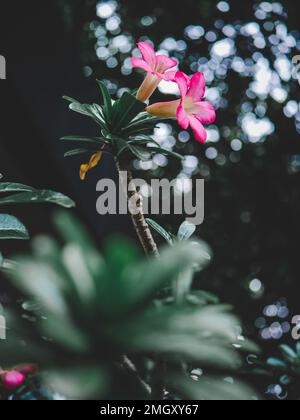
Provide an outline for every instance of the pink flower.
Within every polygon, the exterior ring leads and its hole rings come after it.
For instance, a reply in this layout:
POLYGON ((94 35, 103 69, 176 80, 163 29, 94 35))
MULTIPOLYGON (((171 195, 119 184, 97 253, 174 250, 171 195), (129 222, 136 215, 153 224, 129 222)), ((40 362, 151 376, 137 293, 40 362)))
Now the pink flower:
POLYGON ((214 123, 216 116, 215 110, 211 104, 202 100, 205 94, 206 86, 204 75, 199 72, 193 75, 191 79, 179 70, 176 74, 175 79, 179 87, 181 94, 181 100, 154 104, 146 109, 150 114, 160 117, 172 117, 177 119, 181 127, 186 130, 189 126, 193 129, 196 139, 200 142, 205 142, 207 138, 207 134, 203 124, 208 123, 214 123))
POLYGON ((153 47, 149 43, 145 42, 141 42, 137 44, 140 51, 142 55, 142 59, 140 58, 132 57, 132 64, 134 68, 139 68, 144 70, 148 73, 146 77, 137 94, 137 99, 143 102, 147 101, 151 96, 158 86, 162 79, 167 81, 174 80, 175 74, 176 76, 176 71, 169 71, 173 68, 178 65, 176 61, 166 56, 162 55, 157 55, 153 47))
POLYGON ((22 365, 18 365, 13 369, 21 373, 28 375, 33 375, 37 373, 38 371, 38 369, 37 365, 31 364, 20 364, 22 365))
POLYGON ((13 390, 19 387, 23 384, 26 379, 25 375, 18 371, 15 370, 3 373, 2 377, 2 381, 4 386, 7 390, 13 390))

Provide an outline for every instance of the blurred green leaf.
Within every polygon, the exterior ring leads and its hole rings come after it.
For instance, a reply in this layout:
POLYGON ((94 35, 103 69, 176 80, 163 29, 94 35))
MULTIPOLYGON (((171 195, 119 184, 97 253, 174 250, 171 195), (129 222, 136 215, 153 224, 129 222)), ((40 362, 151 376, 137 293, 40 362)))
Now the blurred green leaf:
POLYGON ((44 376, 44 382, 51 389, 72 400, 99 399, 101 398, 107 389, 108 379, 104 370, 98 367, 98 368, 92 370, 88 367, 75 367, 72 369, 62 369, 50 372, 44 376))
POLYGON ((199 401, 248 401, 259 400, 260 398, 255 391, 241 382, 232 378, 228 381, 222 377, 200 377, 197 381, 179 376, 174 375, 172 379, 171 386, 175 391, 179 392, 183 399, 199 401))

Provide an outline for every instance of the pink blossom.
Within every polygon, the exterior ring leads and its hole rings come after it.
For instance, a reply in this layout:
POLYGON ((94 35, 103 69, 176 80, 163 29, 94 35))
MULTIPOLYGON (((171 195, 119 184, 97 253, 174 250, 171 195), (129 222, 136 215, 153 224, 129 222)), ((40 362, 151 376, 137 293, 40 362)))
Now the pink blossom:
POLYGON ((132 64, 134 68, 140 68, 148 73, 137 94, 137 98, 143 102, 147 101, 151 96, 158 86, 161 80, 169 81, 174 80, 175 74, 176 76, 176 71, 169 70, 177 66, 177 62, 174 60, 166 56, 156 54, 154 49, 149 43, 145 42, 141 42, 137 44, 140 51, 143 57, 141 58, 132 57, 132 64))
POLYGON ((4 373, 2 376, 2 381, 5 388, 9 390, 13 390, 19 387, 23 384, 26 379, 25 375, 17 370, 12 370, 14 371, 9 371, 4 373))
POLYGON ((164 117, 177 118, 180 125, 185 131, 189 126, 193 129, 196 139, 200 142, 205 142, 207 138, 207 134, 203 124, 208 123, 214 123, 216 116, 215 110, 211 104, 202 100, 205 94, 206 86, 204 75, 199 72, 193 75, 191 79, 179 70, 176 74, 175 79, 179 87, 181 95, 181 99, 176 101, 167 102, 154 104, 146 109, 150 114, 160 117, 164 117))
POLYGON ((20 364, 22 365, 18 365, 13 369, 21 373, 28 375, 33 375, 37 373, 38 369, 37 365, 33 364, 20 364))

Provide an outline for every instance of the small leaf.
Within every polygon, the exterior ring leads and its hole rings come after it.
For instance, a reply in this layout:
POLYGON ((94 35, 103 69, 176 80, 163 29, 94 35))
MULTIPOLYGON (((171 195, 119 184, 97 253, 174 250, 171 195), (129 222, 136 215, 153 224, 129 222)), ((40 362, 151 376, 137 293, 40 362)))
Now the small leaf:
POLYGON ((283 385, 289 385, 292 381, 291 377, 287 375, 284 375, 280 377, 280 383, 283 385))
POLYGON ((195 225, 189 222, 185 221, 180 227, 178 233, 178 238, 180 241, 184 241, 190 239, 191 236, 195 233, 196 227, 195 225))
POLYGON ((24 240, 29 239, 29 235, 27 230, 25 226, 16 218, 13 216, 8 215, 4 214, 0 214, 0 239, 19 239, 24 240))
POLYGON ((89 154, 93 153, 97 151, 96 149, 92 149, 78 148, 79 149, 74 149, 67 151, 64 155, 65 159, 67 157, 71 157, 84 154, 89 154))
POLYGON ((270 358, 267 360, 267 364, 272 367, 276 368, 285 369, 287 367, 286 363, 281 360, 277 358, 270 358))
POLYGON ((96 82, 100 88, 102 95, 104 103, 104 115, 105 115, 107 120, 110 120, 111 118, 112 106, 112 100, 109 92, 105 84, 102 82, 98 80, 96 82))
POLYGON ((160 225, 151 219, 147 218, 149 219, 146 219, 147 223, 158 233, 170 244, 172 245, 174 241, 174 238, 172 234, 167 231, 160 225))
POLYGON ((115 132, 117 132, 121 129, 127 126, 139 113, 145 109, 146 105, 145 103, 139 101, 133 96, 127 92, 125 92, 121 99, 114 104, 112 114, 112 126, 115 132))
POLYGON ((297 360, 297 355, 293 349, 287 345, 282 345, 281 344, 280 349, 283 355, 286 359, 290 361, 294 361, 297 360))
POLYGON ((95 104, 82 104, 74 99, 74 102, 71 101, 71 98, 65 97, 63 98, 67 100, 72 103, 69 105, 69 109, 73 111, 89 117, 93 119, 94 122, 101 126, 102 130, 107 130, 108 129, 103 117, 103 113, 101 108, 99 105, 95 104))

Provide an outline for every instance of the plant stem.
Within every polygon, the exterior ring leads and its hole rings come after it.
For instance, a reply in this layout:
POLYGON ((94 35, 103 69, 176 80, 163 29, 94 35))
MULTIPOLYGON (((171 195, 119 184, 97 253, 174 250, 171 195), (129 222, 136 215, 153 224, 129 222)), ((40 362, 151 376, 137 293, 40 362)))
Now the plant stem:
MULTIPOLYGON (((129 168, 129 163, 125 161, 117 161, 117 167, 119 172, 121 184, 122 184, 127 196, 128 201, 133 200, 136 204, 138 210, 137 214, 133 214, 131 215, 135 229, 146 255, 159 257, 159 253, 157 245, 153 237, 149 226, 146 221, 143 209, 143 204, 142 197, 138 192, 135 186, 132 173, 129 168)), ((151 390, 151 400, 163 400, 165 388, 165 384, 166 364, 164 360, 158 359, 157 358, 152 377, 151 390)))
POLYGON ((157 257, 159 256, 158 248, 155 241, 153 237, 149 226, 146 221, 145 216, 143 210, 143 201, 142 197, 137 190, 135 186, 132 173, 129 169, 129 163, 122 161, 118 161, 117 164, 120 176, 120 180, 127 195, 128 202, 133 201, 136 205, 138 212, 134 212, 138 214, 131 214, 132 220, 137 234, 144 250, 147 255, 153 255, 157 257))

